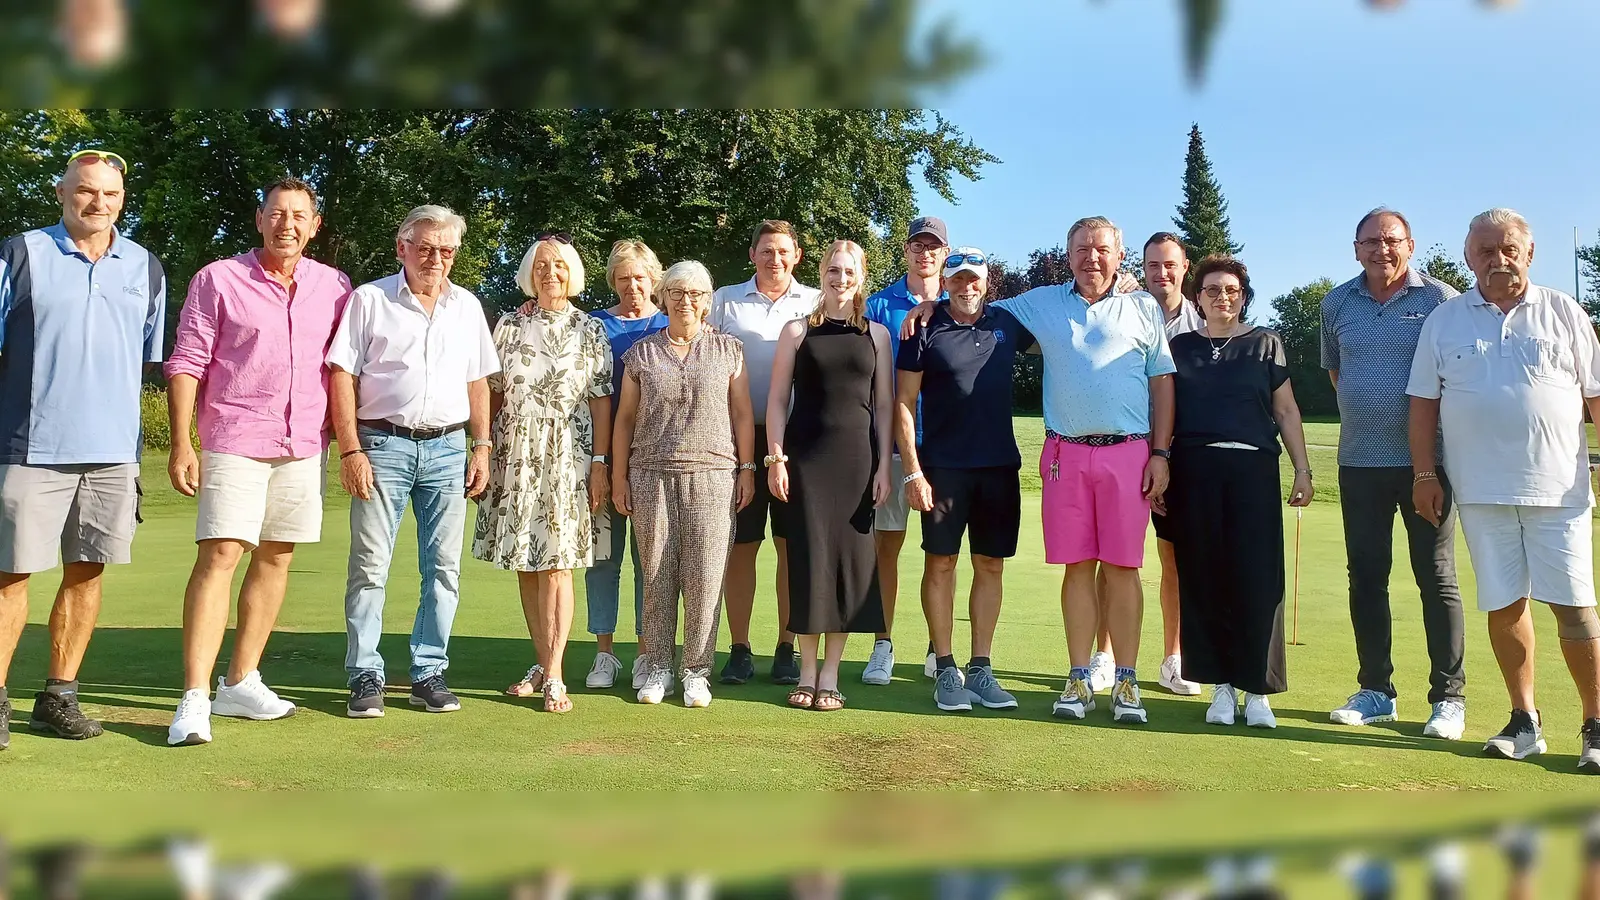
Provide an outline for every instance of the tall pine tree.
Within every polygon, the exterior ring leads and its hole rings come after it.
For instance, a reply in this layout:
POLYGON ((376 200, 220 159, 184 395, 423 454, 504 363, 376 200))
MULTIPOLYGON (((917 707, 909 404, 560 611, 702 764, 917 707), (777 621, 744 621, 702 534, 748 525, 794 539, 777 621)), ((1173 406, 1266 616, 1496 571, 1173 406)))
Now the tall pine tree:
POLYGON ((1226 202, 1213 174, 1211 164, 1205 152, 1204 143, 1199 127, 1196 123, 1191 129, 1184 178, 1184 202, 1177 207, 1178 215, 1173 221, 1192 261, 1214 253, 1237 255, 1244 245, 1232 243, 1226 202))

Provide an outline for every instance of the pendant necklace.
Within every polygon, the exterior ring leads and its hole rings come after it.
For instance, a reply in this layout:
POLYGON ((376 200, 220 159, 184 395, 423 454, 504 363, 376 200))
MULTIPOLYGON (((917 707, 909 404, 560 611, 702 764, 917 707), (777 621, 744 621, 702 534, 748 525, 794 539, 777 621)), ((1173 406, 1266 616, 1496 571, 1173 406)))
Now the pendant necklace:
POLYGON ((1211 343, 1211 357, 1214 362, 1220 360, 1221 353, 1237 334, 1236 332, 1227 336, 1221 345, 1216 345, 1207 327, 1206 334, 1209 343, 1211 343))

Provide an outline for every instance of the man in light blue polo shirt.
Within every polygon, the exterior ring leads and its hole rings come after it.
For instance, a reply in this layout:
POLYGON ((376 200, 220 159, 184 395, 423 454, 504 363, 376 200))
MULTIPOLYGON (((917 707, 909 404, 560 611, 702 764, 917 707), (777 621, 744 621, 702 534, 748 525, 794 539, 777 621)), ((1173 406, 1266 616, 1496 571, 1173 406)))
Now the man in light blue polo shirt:
POLYGON ((143 365, 161 361, 165 299, 165 273, 153 254, 119 234, 114 226, 123 207, 125 162, 114 154, 88 150, 73 156, 55 192, 62 205, 61 223, 12 237, 0 245, 0 749, 8 743, 11 708, 5 680, 27 613, 29 575, 66 564, 50 619, 51 651, 46 689, 36 695, 29 727, 72 740, 101 735, 102 727, 79 711, 76 676, 99 612, 103 566, 128 563, 136 520, 141 442, 139 393, 143 365))

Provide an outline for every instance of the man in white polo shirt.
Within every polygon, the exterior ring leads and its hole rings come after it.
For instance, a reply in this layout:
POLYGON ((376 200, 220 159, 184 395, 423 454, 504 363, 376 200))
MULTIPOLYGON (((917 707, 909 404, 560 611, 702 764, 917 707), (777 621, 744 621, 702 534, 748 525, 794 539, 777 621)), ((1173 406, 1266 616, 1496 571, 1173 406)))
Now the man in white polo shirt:
POLYGON ((345 601, 348 642, 346 665, 350 688, 347 715, 357 719, 383 716, 384 662, 379 652, 386 584, 399 527, 409 499, 417 520, 421 595, 410 642, 411 705, 436 713, 459 710, 459 700, 446 686, 447 647, 459 595, 459 575, 469 498, 478 497, 488 485, 489 377, 501 368, 483 308, 473 294, 447 278, 467 225, 450 209, 429 205, 413 209, 399 229, 396 249, 403 271, 354 289, 326 358, 332 372, 332 416, 340 450, 342 483, 351 496, 351 540, 345 601))
POLYGON ((1554 612, 1562 652, 1582 702, 1579 770, 1600 775, 1600 617, 1596 617, 1592 559, 1592 491, 1583 411, 1600 421, 1600 343, 1588 315, 1572 297, 1528 282, 1534 246, 1527 222, 1511 209, 1492 209, 1472 219, 1465 247, 1466 258, 1477 279, 1477 287, 1436 307, 1422 327, 1407 390, 1410 397, 1409 443, 1414 467, 1413 500, 1418 514, 1437 524, 1444 514, 1444 492, 1436 471, 1435 436, 1442 421, 1444 465, 1450 471, 1463 530, 1477 581, 1479 608, 1487 613, 1491 643, 1514 707, 1508 725, 1486 743, 1486 753, 1518 760, 1547 750, 1534 697, 1534 629, 1529 599, 1543 602, 1554 612))
MULTIPOLYGON (((788 322, 808 316, 817 306, 821 292, 796 281, 792 274, 802 255, 793 226, 784 220, 766 220, 756 227, 749 253, 756 274, 748 281, 716 290, 709 320, 714 329, 741 339, 755 417, 755 447, 766 447, 765 409, 779 334, 788 322)), ((786 551, 780 502, 771 497, 764 477, 758 477, 756 498, 737 514, 735 541, 724 578, 724 597, 732 649, 718 680, 725 684, 743 684, 755 675, 749 632, 756 587, 756 559, 766 533, 766 521, 770 509, 777 560, 776 588, 780 631, 788 620, 788 592, 786 551)), ((799 666, 793 648, 793 634, 781 631, 771 670, 772 681, 779 684, 798 684, 799 666)))

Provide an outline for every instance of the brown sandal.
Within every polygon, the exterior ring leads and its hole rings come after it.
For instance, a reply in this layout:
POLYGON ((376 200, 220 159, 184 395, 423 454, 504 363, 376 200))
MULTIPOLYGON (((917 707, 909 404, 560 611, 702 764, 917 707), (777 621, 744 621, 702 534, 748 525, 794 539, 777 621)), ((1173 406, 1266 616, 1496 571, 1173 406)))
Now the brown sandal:
POLYGON ((837 711, 843 709, 845 705, 845 698, 838 690, 820 690, 816 692, 812 708, 818 711, 837 711))
POLYGON ((787 701, 789 706, 800 709, 812 709, 817 695, 813 687, 803 685, 794 688, 789 694, 787 701))

